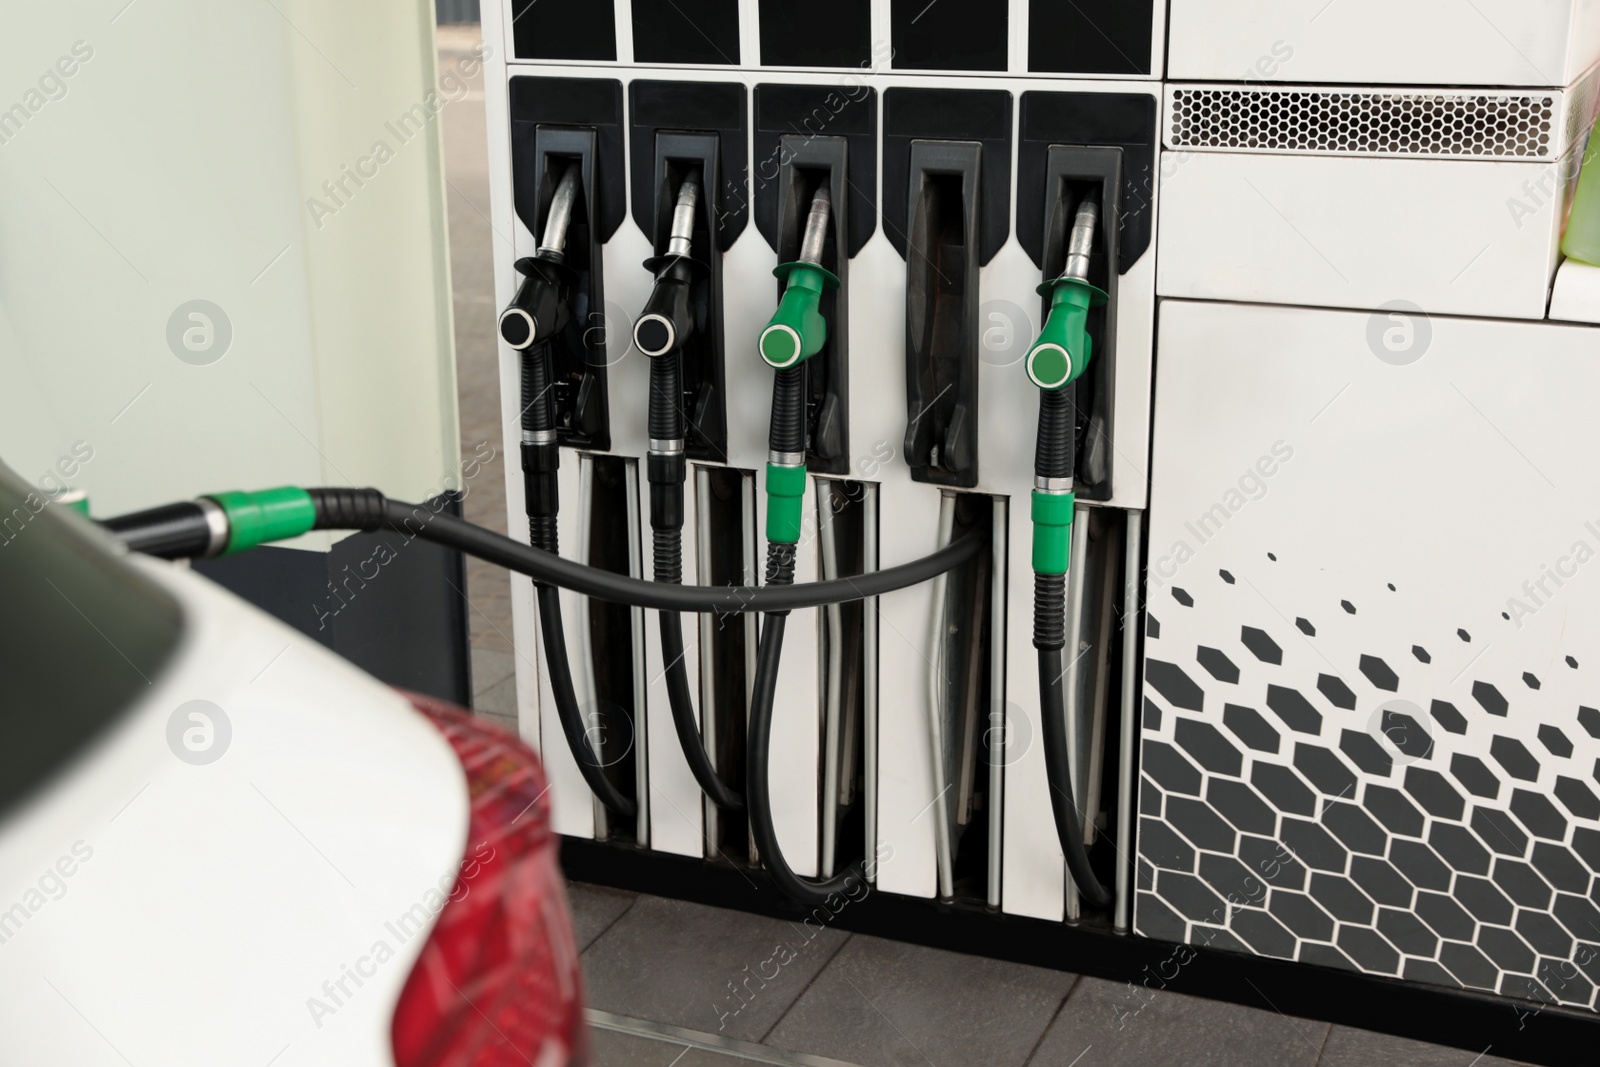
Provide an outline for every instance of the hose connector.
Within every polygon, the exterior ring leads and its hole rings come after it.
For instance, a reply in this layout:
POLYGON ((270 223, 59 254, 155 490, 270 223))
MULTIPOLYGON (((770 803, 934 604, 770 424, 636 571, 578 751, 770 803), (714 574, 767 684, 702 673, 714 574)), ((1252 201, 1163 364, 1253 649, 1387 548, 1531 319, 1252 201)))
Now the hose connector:
POLYGON ((1036 488, 1031 494, 1032 548, 1032 568, 1035 574, 1048 575, 1064 575, 1069 566, 1071 531, 1075 508, 1075 493, 1071 490, 1048 490, 1036 488))
POLYGON ((803 463, 796 465, 787 463, 781 464, 769 461, 766 470, 766 490, 768 499, 766 529, 766 538, 769 544, 796 544, 800 539, 806 483, 806 469, 803 463))
POLYGON ((824 184, 814 194, 801 244, 799 260, 779 265, 773 272, 786 286, 778 308, 760 335, 758 347, 763 360, 776 369, 792 367, 820 352, 827 339, 827 324, 819 309, 822 292, 838 288, 839 278, 821 265, 831 211, 831 194, 824 184))

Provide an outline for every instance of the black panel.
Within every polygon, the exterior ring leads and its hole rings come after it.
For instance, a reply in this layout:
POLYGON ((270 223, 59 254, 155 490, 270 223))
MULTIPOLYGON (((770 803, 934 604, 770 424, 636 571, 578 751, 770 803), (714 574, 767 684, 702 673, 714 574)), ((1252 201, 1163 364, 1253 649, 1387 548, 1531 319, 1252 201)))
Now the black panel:
POLYGON ((844 139, 848 146, 848 255, 854 257, 875 232, 877 213, 877 112, 875 91, 867 86, 762 84, 754 88, 754 166, 751 178, 754 189, 756 225, 771 248, 778 249, 779 175, 795 154, 796 148, 784 148, 783 138, 805 142, 823 137, 844 139))
POLYGON ((512 0, 514 54, 521 59, 612 61, 617 60, 614 4, 593 0, 512 0))
MULTIPOLYGON (((391 531, 354 534, 337 542, 329 553, 269 546, 233 556, 194 561, 194 569, 339 654, 386 683, 467 706, 471 698, 464 560, 461 553, 391 531)), ((453 493, 423 506, 460 517, 462 504, 453 493)))
POLYGON ((1009 235, 1010 215, 1012 102, 1010 93, 1003 90, 892 88, 885 92, 883 127, 883 213, 886 233, 903 258, 906 253, 908 216, 909 158, 912 140, 978 141, 982 146, 979 266, 987 264, 1009 235))
POLYGON ((532 76, 517 76, 510 80, 510 95, 516 211, 531 232, 538 233, 542 223, 535 186, 536 162, 531 156, 538 125, 592 128, 596 133, 595 185, 596 217, 602 242, 610 238, 621 223, 626 205, 623 141, 622 88, 619 80, 532 76))
POLYGON ((790 0, 759 0, 761 66, 826 67, 857 67, 871 64, 870 29, 871 0, 811 0, 803 4, 790 0))
POLYGON ((1060 73, 1150 75, 1151 68, 1153 0, 1030 0, 1028 69, 1033 72, 1060 73))
MULTIPOLYGON (((632 0, 632 17, 635 63, 738 65, 740 59, 738 0, 632 0)), ((604 0, 582 0, 598 6, 608 6, 604 0)))
POLYGON ((1045 175, 1050 145, 1101 145, 1122 150, 1122 189, 1118 241, 1118 273, 1126 273, 1149 247, 1152 233, 1152 200, 1155 186, 1156 100, 1143 93, 1066 93, 1030 91, 1021 95, 1019 120, 1017 224, 1019 241, 1035 263, 1042 266, 1045 175))
POLYGON ((893 66, 897 69, 915 69, 1003 71, 1007 68, 1008 17, 1006 4, 987 0, 891 0, 893 66))
POLYGON ((657 234, 658 187, 654 179, 655 139, 657 131, 704 131, 719 135, 719 168, 721 176, 715 195, 718 249, 726 251, 742 232, 748 219, 746 124, 748 112, 744 85, 736 83, 645 81, 635 81, 628 87, 631 122, 631 154, 632 208, 635 221, 647 235, 657 234))

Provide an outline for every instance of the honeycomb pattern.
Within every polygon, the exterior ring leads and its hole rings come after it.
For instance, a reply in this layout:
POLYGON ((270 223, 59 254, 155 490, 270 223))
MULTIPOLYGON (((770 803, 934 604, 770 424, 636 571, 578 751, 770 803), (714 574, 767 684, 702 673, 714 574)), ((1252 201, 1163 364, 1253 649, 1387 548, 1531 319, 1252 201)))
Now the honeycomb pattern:
POLYGON ((1557 104, 1552 96, 1540 94, 1452 95, 1216 88, 1175 88, 1169 139, 1174 148, 1224 148, 1309 153, 1357 153, 1408 156, 1455 156, 1547 159, 1553 155, 1552 118, 1557 104))
MULTIPOLYGON (((1415 700, 1436 680, 1410 646, 1362 653, 1339 674, 1285 665, 1282 651, 1313 636, 1292 614, 1237 625, 1167 626, 1148 619, 1135 926, 1144 936, 1593 1010, 1600 985, 1600 766, 1573 739, 1600 735, 1600 712, 1586 706, 1546 711, 1535 743, 1509 736, 1503 694, 1512 688, 1483 679, 1472 685, 1476 706, 1433 699, 1424 724, 1402 710, 1386 710, 1376 731, 1353 719, 1349 708, 1387 701, 1403 681, 1415 700), (1214 635, 1205 646, 1178 635, 1187 630, 1214 635)), ((1160 611, 1195 616, 1194 600, 1215 604, 1220 593, 1208 586, 1160 611)))

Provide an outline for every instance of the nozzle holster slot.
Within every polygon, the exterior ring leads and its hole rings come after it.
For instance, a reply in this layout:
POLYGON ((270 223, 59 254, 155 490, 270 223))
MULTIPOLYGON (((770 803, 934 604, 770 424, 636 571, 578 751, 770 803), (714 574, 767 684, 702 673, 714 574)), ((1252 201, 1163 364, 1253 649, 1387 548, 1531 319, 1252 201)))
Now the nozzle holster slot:
POLYGON ((910 144, 906 270, 906 345, 907 427, 904 442, 904 456, 914 480, 957 488, 973 488, 978 481, 978 304, 980 172, 983 146, 978 143, 918 140, 910 144))
POLYGON ((566 269, 570 278, 569 315, 566 324, 549 340, 551 345, 552 393, 556 431, 561 445, 602 451, 610 448, 609 405, 606 375, 608 359, 600 223, 595 219, 599 182, 599 144, 595 129, 537 126, 526 167, 532 172, 527 188, 537 226, 530 226, 543 242, 554 194, 567 168, 576 162, 580 169, 579 192, 567 227, 564 250, 566 269))
MULTIPOLYGON (((833 474, 849 473, 848 309, 849 257, 840 252, 848 246, 849 219, 848 144, 842 137, 806 138, 790 134, 781 139, 782 157, 787 161, 780 170, 778 181, 777 262, 790 263, 801 258, 800 249, 812 199, 819 187, 826 184, 832 202, 822 264, 839 279, 839 287, 822 292, 819 309, 828 324, 827 339, 818 353, 803 363, 807 468, 813 472, 833 474)), ((785 283, 777 283, 780 297, 785 283)))
POLYGON ((655 199, 651 237, 655 257, 668 255, 675 204, 684 181, 699 170, 701 192, 695 204, 691 258, 696 262, 693 270, 681 272, 691 279, 688 284, 689 316, 694 326, 681 346, 681 409, 685 419, 685 452, 688 458, 726 463, 727 438, 725 400, 722 255, 716 240, 719 222, 717 190, 722 186, 718 133, 657 132, 653 146, 653 184, 655 199))
MULTIPOLYGON (((1065 268, 1068 239, 1078 204, 1088 195, 1097 195, 1100 207, 1088 282, 1108 295, 1105 304, 1089 308, 1087 329, 1094 345, 1087 373, 1067 387, 1075 411, 1075 491, 1080 499, 1107 500, 1112 496, 1116 351, 1116 310, 1118 303, 1119 226, 1122 182, 1122 150, 1118 147, 1050 145, 1046 159, 1043 222, 1042 273, 1045 280, 1059 278, 1065 268)), ((1044 317, 1050 313, 1050 297, 1042 297, 1044 317)))

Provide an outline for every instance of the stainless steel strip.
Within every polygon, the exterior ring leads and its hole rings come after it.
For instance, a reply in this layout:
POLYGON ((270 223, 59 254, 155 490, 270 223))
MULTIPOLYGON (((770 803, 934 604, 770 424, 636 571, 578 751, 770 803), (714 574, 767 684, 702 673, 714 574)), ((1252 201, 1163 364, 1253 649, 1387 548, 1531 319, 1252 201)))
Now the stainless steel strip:
POLYGON ((591 1008, 585 1012, 589 1025, 594 1028, 737 1057, 747 1062, 771 1065, 775 1067, 859 1067, 847 1062, 809 1054, 793 1052, 745 1041, 657 1022, 631 1018, 591 1008))

